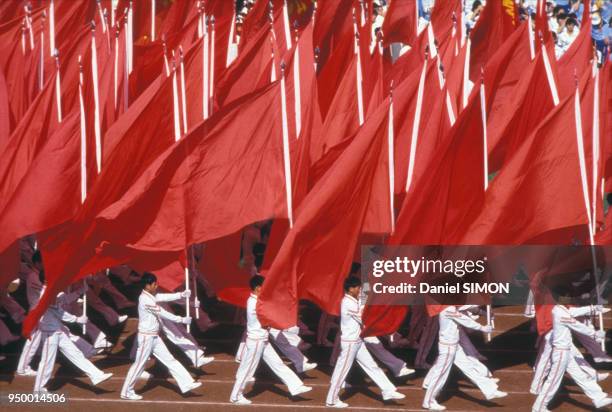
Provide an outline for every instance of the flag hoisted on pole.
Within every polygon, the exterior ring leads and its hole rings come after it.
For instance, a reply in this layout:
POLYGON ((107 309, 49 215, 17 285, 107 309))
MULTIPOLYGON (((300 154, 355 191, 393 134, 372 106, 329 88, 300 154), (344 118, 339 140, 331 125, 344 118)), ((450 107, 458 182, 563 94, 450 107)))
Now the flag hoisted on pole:
MULTIPOLYGON (((283 156, 285 181, 286 197, 287 211, 290 228, 294 227, 293 226, 292 188, 291 177, 291 168, 289 144, 288 122, 287 113, 286 91, 285 80, 285 64, 283 60, 281 63, 281 99, 282 121, 283 156)), ((295 87, 299 87, 299 85, 295 85, 295 87)))

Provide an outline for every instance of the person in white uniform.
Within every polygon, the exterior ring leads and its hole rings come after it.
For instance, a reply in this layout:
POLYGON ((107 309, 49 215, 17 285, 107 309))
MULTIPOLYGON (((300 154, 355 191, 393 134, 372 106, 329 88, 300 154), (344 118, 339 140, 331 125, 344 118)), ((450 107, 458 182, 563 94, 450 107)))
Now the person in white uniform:
POLYGON ((239 405, 246 405, 252 403, 249 399, 245 398, 243 394, 246 385, 252 380, 261 358, 284 383, 293 397, 311 391, 313 387, 305 386, 301 380, 290 368, 285 365, 279 356, 269 343, 269 330, 262 327, 258 319, 256 311, 257 301, 264 279, 261 275, 254 275, 249 282, 251 293, 247 301, 246 316, 247 325, 245 346, 236 375, 236 379, 230 397, 230 402, 239 405))
POLYGON ((47 393, 46 385, 52 374, 58 349, 62 352, 65 357, 78 368, 82 370, 91 380, 92 384, 95 386, 109 379, 113 373, 105 373, 96 367, 92 362, 87 359, 71 340, 62 322, 85 324, 87 321, 87 316, 82 316, 78 317, 63 310, 61 306, 61 297, 62 292, 47 310, 40 320, 38 327, 41 335, 42 349, 41 357, 35 381, 34 388, 34 393, 47 393))
MULTIPOLYGON (((556 304, 552 310, 552 317, 553 327, 550 337, 552 348, 550 356, 550 372, 546 378, 532 407, 533 412, 548 412, 547 406, 554 396, 560 385, 566 371, 591 400, 596 408, 602 408, 612 403, 612 398, 608 397, 597 383, 597 379, 582 370, 576 361, 573 349, 572 331, 594 337, 600 340, 605 338, 605 332, 593 330, 575 318, 597 312, 597 307, 592 306, 576 307, 569 307, 563 304, 556 304)), ((564 297, 558 297, 559 303, 565 302, 564 297)))
POLYGON ((472 367, 472 363, 460 344, 460 326, 488 333, 492 333, 492 327, 488 325, 482 325, 460 311, 454 306, 448 306, 439 314, 438 357, 425 378, 428 384, 422 407, 426 409, 439 411, 447 409, 438 403, 436 399, 446 383, 453 364, 457 366, 483 393, 487 400, 505 397, 507 393, 498 390, 497 381, 492 378, 482 375, 478 369, 472 367))
MULTIPOLYGON (((26 283, 30 310, 37 304, 44 290, 44 273, 40 251, 35 251, 32 257, 32 265, 33 271, 28 275, 26 283)), ((39 350, 41 343, 41 331, 37 326, 27 339, 21 352, 17 367, 16 374, 20 376, 36 376, 36 371, 31 368, 32 359, 39 350)), ((81 337, 72 333, 66 326, 62 324, 61 329, 83 354, 88 359, 98 352, 91 344, 81 337)), ((75 290, 71 293, 67 294, 63 294, 59 297, 57 302, 61 309, 73 314, 71 311, 66 309, 66 302, 72 299, 76 299, 75 295, 79 295, 83 292, 79 290, 75 290)), ((87 321, 88 325, 91 322, 87 321)))
POLYGON ((363 307, 359 299, 361 292, 361 282, 359 278, 349 276, 344 283, 345 294, 341 302, 340 315, 340 330, 341 340, 340 345, 341 349, 331 379, 330 386, 327 396, 326 407, 343 408, 349 405, 339 399, 339 393, 345 383, 346 378, 355 360, 380 389, 384 400, 393 400, 402 399, 406 396, 400 393, 374 360, 368 351, 361 336, 363 307))
POLYGON ((136 355, 136 360, 129 369, 120 395, 122 399, 131 400, 139 400, 143 397, 135 393, 134 388, 137 379, 139 379, 144 370, 145 364, 152 354, 167 367, 170 373, 177 383, 181 392, 186 393, 201 386, 201 382, 195 381, 183 365, 174 358, 159 335, 162 318, 176 323, 191 324, 191 317, 180 317, 165 310, 159 306, 157 302, 167 302, 190 297, 190 290, 177 293, 157 294, 157 279, 155 275, 150 273, 144 273, 142 277, 143 290, 139 298, 138 307, 139 320, 138 329, 138 347, 136 355))

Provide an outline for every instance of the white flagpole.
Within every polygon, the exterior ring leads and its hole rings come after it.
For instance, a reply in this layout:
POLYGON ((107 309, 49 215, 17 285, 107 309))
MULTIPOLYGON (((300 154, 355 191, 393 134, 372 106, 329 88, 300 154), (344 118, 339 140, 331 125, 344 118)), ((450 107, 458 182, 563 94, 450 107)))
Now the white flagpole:
POLYGON ((34 50, 34 37, 32 24, 31 9, 31 8, 28 4, 25 8, 26 12, 26 17, 25 17, 27 25, 29 36, 30 50, 34 50))
POLYGON ((203 25, 203 37, 202 44, 203 52, 202 50, 203 60, 202 70, 203 80, 202 109, 203 119, 208 119, 209 115, 209 72, 208 68, 209 64, 209 47, 208 28, 208 24, 204 20, 203 25))
POLYGON ((167 48, 165 40, 165 37, 162 33, 162 39, 163 55, 165 71, 167 77, 171 76, 170 75, 170 70, 167 55, 167 48))
POLYGON ((92 72, 92 80, 94 95, 94 125, 97 169, 98 175, 101 171, 102 154, 101 139, 100 110, 98 80, 98 71, 97 52, 95 38, 95 24, 92 20, 91 58, 92 72))
POLYGON ((184 61, 184 57, 183 53, 182 46, 179 46, 179 54, 180 74, 181 80, 180 84, 181 88, 180 87, 181 95, 181 103, 183 126, 183 133, 186 134, 188 130, 187 114, 186 91, 185 80, 184 61))
POLYGON ((388 165, 389 187, 389 197, 391 229, 391 234, 395 233, 394 190, 395 183, 394 166, 394 125, 393 102, 393 81, 391 84, 390 97, 390 101, 388 117, 388 165))
POLYGON ((295 54, 293 60, 294 94, 294 98, 295 102, 294 106, 295 118, 295 127, 296 139, 299 139, 300 134, 301 130, 301 94, 300 71, 300 64, 299 43, 296 29, 296 45, 295 54))
POLYGON ((204 22, 203 15, 203 11, 200 0, 197 4, 198 10, 198 27, 197 25, 198 33, 198 38, 202 38, 203 36, 203 28, 204 22))
POLYGON ((54 6, 54 0, 50 0, 49 7, 49 26, 50 34, 49 38, 50 48, 50 55, 53 56, 55 52, 56 47, 55 46, 55 29, 54 6))
MULTIPOLYGON (((185 291, 189 291, 190 290, 189 279, 189 271, 188 264, 185 268, 185 291)), ((186 317, 190 317, 190 306, 189 297, 185 297, 186 311, 186 317)), ((190 333, 190 324, 187 324, 186 327, 188 333, 190 333)))
POLYGON ((532 30, 532 24, 531 17, 528 13, 528 27, 527 25, 528 35, 529 45, 530 55, 531 61, 533 61, 535 57, 535 48, 534 41, 535 43, 534 34, 532 30))
POLYGON ((22 54, 25 55, 26 51, 26 22, 25 17, 22 22, 22 33, 21 40, 22 54))
POLYGON ((151 0, 151 41, 155 41, 155 23, 156 5, 156 0, 151 0))
POLYGON ((553 74, 548 54, 544 45, 542 45, 542 51, 545 68, 550 90, 552 95, 554 106, 558 105, 560 101, 556 84, 553 74))
POLYGON ((464 64, 463 76, 462 95, 462 110, 467 106, 470 90, 469 85, 470 80, 469 79, 470 62, 471 54, 471 43, 470 39, 467 39, 466 50, 466 56, 464 64))
POLYGON ((592 230, 594 234, 596 231, 597 209, 598 187, 599 189, 598 180, 598 167, 600 159, 600 149, 599 145, 600 143, 599 106, 599 69, 596 73, 595 77, 593 105, 593 117, 592 140, 592 176, 593 174, 592 187, 593 191, 592 198, 592 230))
POLYGON ((362 77, 361 62, 359 45, 357 40, 357 47, 356 51, 357 55, 356 76, 357 98, 358 108, 359 122, 359 126, 362 126, 364 122, 364 101, 363 103, 362 77))
MULTIPOLYGON (((489 303, 486 307, 487 326, 492 326, 491 306, 489 303)), ((492 335, 491 333, 487 333, 486 339, 487 337, 487 342, 490 342, 492 339, 492 335)))
POLYGON ((103 33, 106 33, 107 29, 104 13, 102 9, 101 3, 100 0, 97 0, 97 4, 98 12, 99 14, 102 27, 103 33))
POLYGON ((290 227, 291 229, 293 226, 292 194, 291 173, 289 143, 288 123, 287 118, 286 87, 285 89, 285 65, 283 61, 281 64, 281 100, 282 122, 283 155, 285 180, 287 210, 290 227))
POLYGON ((61 87, 60 70, 59 53, 56 49, 54 54, 56 65, 56 98, 57 114, 58 122, 61 123, 62 121, 61 94, 61 87))
POLYGON ((209 105, 210 113, 212 114, 213 105, 214 89, 214 78, 215 56, 215 17, 211 15, 210 20, 211 28, 210 35, 211 33, 210 40, 210 55, 209 62, 210 66, 209 85, 209 97, 210 101, 209 105))
POLYGON ((130 53, 129 26, 128 22, 127 13, 126 14, 124 24, 124 36, 125 40, 124 57, 124 112, 127 111, 129 104, 129 88, 130 58, 130 53))
POLYGON ((487 124, 486 101, 484 81, 481 79, 480 94, 480 100, 481 116, 483 132, 483 172, 484 190, 486 191, 488 188, 488 147, 487 124))
POLYGON ((39 90, 43 90, 44 80, 44 30, 46 17, 46 13, 47 12, 43 11, 42 16, 42 22, 40 36, 40 40, 41 44, 40 49, 40 53, 39 74, 39 90))
MULTIPOLYGON (((582 190, 583 194, 588 222, 589 236, 593 266, 593 271, 598 305, 601 299, 601 293, 599 283, 598 274, 597 259, 596 261, 594 234, 592 222, 593 217, 591 213, 589 198, 587 179, 586 166, 583 135, 579 91, 576 84, 574 103, 574 109, 578 156, 582 190)), ((601 312, 599 314, 599 329, 603 332, 603 316, 601 312)), ((601 343, 602 349, 605 350, 605 338, 601 343)))
POLYGON ((288 49, 289 51, 292 47, 291 33, 288 14, 287 0, 284 0, 283 5, 283 15, 284 31, 286 42, 287 51, 288 49))
MULTIPOLYGON (((81 188, 81 203, 83 204, 86 198, 87 192, 87 184, 86 147, 87 143, 86 136, 86 124, 83 91, 83 71, 81 57, 79 54, 78 58, 79 70, 79 92, 80 114, 80 156, 81 188)), ((84 316, 86 316, 87 310, 87 296, 85 291, 83 298, 82 311, 84 316)), ((82 333, 86 335, 86 324, 82 324, 82 333)), ((85 278, 84 281, 84 287, 87 287, 85 278)))
POLYGON ((232 20, 230 26, 230 34, 229 34, 227 50, 226 57, 226 63, 225 67, 227 68, 235 58, 236 57, 232 55, 232 47, 234 39, 235 33, 235 14, 232 15, 232 20))
POLYGON ((424 90, 424 85, 428 60, 427 57, 424 62, 419 82, 417 93, 417 98, 416 105, 412 127, 411 142, 409 156, 408 171, 405 192, 408 192, 413 178, 415 165, 416 153, 420 123, 424 90))
POLYGON ((133 4, 130 0, 127 16, 127 24, 128 46, 128 74, 131 74, 133 67, 133 4))
POLYGON ((119 54, 118 56, 119 50, 119 32, 118 27, 115 27, 115 33, 114 31, 115 36, 114 49, 114 70, 113 74, 114 82, 114 108, 117 112, 118 100, 117 102, 118 92, 118 62, 119 54))

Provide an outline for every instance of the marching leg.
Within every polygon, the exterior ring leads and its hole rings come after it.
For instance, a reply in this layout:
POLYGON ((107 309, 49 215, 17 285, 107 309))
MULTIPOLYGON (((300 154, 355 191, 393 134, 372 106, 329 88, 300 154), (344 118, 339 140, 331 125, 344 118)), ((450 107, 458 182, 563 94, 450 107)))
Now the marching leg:
POLYGON ((134 400, 142 399, 142 396, 135 394, 134 389, 136 381, 140 376, 144 370, 145 365, 151 354, 153 346, 153 340, 158 336, 150 335, 138 334, 137 342, 136 360, 129 369, 121 391, 121 398, 125 399, 134 400))
POLYGON ((58 347, 59 336, 59 332, 53 333, 47 333, 43 332, 41 335, 42 349, 41 357, 38 368, 34 386, 34 392, 47 392, 46 386, 52 374, 58 347))
POLYGON ((153 340, 153 346, 152 351, 153 355, 165 365, 177 383, 182 393, 185 393, 202 385, 201 382, 196 382, 182 364, 177 360, 174 357, 168 350, 165 344, 161 338, 157 337, 153 340))

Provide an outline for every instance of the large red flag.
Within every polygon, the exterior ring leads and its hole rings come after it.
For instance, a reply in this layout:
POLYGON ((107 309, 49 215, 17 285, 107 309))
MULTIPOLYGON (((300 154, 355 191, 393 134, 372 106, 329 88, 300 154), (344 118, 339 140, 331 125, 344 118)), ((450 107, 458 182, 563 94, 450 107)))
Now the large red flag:
POLYGON ((148 251, 182 251, 188 244, 198 243, 231 233, 248 224, 275 216, 286 216, 285 191, 282 142, 280 127, 280 86, 278 81, 262 90, 238 100, 200 125, 156 159, 119 199, 99 213, 93 223, 85 221, 82 229, 70 233, 70 238, 58 246, 45 244, 55 255, 70 249, 72 258, 54 262, 55 269, 48 277, 48 291, 43 297, 40 304, 27 319, 26 331, 33 327, 49 301, 49 297, 85 274, 123 262, 130 262, 148 251), (241 120, 259 118, 257 123, 241 120), (74 244, 80 244, 76 253, 74 244))
MULTIPOLYGON (((556 107, 522 143, 507 161, 486 192, 484 205, 461 239, 461 244, 523 244, 547 232, 584 225, 588 223, 579 158, 579 150, 574 96, 569 96, 556 107)), ((569 230, 555 236, 558 243, 570 243, 576 232, 569 230)), ((586 80, 581 87, 584 91, 586 80)))
POLYGON ((489 59, 494 53, 505 41, 515 29, 518 17, 514 0, 494 0, 487 2, 476 24, 470 34, 470 37, 472 45, 470 67, 470 79, 475 82, 479 78, 481 68, 484 67, 489 59))
POLYGON ((308 194, 296 212, 295 224, 287 236, 268 272, 258 304, 258 314, 262 324, 269 325, 282 329, 295 324, 299 299, 308 299, 320 306, 325 312, 337 314, 342 293, 342 283, 352 263, 354 250, 371 200, 388 198, 388 181, 382 185, 375 184, 378 176, 387 174, 388 166, 387 140, 388 104, 384 104, 364 125, 328 171, 308 194), (341 244, 346 253, 337 253, 341 244))
POLYGON ((417 0, 391 0, 384 19, 382 27, 384 45, 386 46, 394 42, 399 42, 411 45, 415 40, 417 35, 418 17, 418 4, 417 0))

